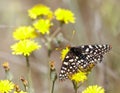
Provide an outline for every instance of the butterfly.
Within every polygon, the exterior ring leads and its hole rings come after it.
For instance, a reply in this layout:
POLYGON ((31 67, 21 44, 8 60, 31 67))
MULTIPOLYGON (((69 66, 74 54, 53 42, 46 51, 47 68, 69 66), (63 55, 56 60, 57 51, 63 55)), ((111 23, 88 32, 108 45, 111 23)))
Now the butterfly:
POLYGON ((59 75, 59 79, 62 81, 66 79, 71 75, 73 75, 73 74, 78 72, 78 70, 83 71, 88 71, 92 69, 95 64, 102 61, 103 57, 104 54, 108 52, 111 48, 111 46, 106 44, 107 45, 84 45, 76 47, 70 47, 70 48, 64 59, 62 63, 61 69, 59 75))

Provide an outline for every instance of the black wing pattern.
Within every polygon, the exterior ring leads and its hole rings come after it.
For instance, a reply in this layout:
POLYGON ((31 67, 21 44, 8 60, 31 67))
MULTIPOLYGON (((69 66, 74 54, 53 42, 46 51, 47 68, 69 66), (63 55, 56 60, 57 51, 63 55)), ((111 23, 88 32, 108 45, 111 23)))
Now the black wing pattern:
POLYGON ((91 69, 91 64, 94 65, 97 63, 102 61, 103 57, 104 54, 108 52, 111 48, 111 46, 109 45, 81 45, 83 46, 75 47, 71 47, 69 51, 65 57, 62 64, 60 72, 59 77, 60 80, 64 80, 68 78, 68 75, 71 75, 75 73, 79 70, 83 71, 87 71, 91 69))

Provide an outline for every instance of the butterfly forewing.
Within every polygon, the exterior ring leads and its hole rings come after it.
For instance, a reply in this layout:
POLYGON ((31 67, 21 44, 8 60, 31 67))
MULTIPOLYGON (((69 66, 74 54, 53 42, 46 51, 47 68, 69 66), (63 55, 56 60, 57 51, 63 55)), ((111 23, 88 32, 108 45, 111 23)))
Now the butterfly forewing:
POLYGON ((64 80, 68 78, 68 76, 69 76, 75 73, 79 70, 84 71, 86 71, 90 69, 90 65, 93 64, 94 66, 97 62, 101 62, 103 58, 103 55, 111 49, 110 45, 81 45, 83 46, 75 47, 71 47, 69 51, 65 57, 62 64, 61 69, 59 76, 60 81, 61 80, 64 80))

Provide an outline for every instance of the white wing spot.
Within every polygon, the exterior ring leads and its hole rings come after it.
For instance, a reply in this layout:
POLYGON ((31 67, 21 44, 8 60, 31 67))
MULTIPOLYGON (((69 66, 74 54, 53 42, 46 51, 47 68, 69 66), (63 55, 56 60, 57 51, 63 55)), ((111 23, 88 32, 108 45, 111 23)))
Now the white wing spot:
POLYGON ((67 68, 63 67, 62 68, 62 69, 67 70, 67 68))
POLYGON ((83 46, 80 47, 84 48, 84 44, 83 46))
POLYGON ((99 46, 95 45, 96 48, 99 48, 97 47, 99 46))
POLYGON ((88 48, 84 51, 88 52, 89 50, 89 48, 88 48))
POLYGON ((79 59, 78 62, 79 63, 81 63, 79 59))
POLYGON ((82 62, 85 61, 81 59, 80 61, 82 62))
POLYGON ((104 49, 106 49, 106 45, 102 45, 104 46, 104 49))
POLYGON ((66 56, 66 58, 69 58, 69 56, 66 56))
POLYGON ((100 48, 102 48, 102 45, 99 45, 100 48))
POLYGON ((70 69, 72 69, 72 66, 70 66, 70 69))
POLYGON ((68 61, 72 62, 75 60, 71 59, 68 61))
POLYGON ((62 76, 62 74, 59 74, 59 76, 62 76))
POLYGON ((63 69, 62 71, 61 69, 61 73, 64 73, 63 69))
POLYGON ((77 59, 80 57, 76 56, 76 60, 77 59))
POLYGON ((67 65, 68 65, 68 62, 65 62, 62 64, 67 65))
POLYGON ((89 47, 90 48, 92 49, 93 48, 90 44, 89 47))

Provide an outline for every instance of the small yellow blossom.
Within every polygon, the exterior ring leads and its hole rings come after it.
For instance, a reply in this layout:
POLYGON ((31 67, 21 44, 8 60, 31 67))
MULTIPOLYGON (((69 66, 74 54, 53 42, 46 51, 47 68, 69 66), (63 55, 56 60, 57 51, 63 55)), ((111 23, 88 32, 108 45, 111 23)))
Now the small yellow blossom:
POLYGON ((28 93, 21 90, 22 91, 18 92, 14 91, 14 93, 28 93))
POLYGON ((13 32, 13 36, 15 40, 21 40, 25 39, 34 38, 36 37, 35 30, 33 27, 29 26, 23 26, 18 28, 17 28, 15 32, 13 32))
POLYGON ((55 12, 56 19, 65 23, 66 24, 71 23, 69 22, 74 23, 75 23, 75 19, 74 15, 70 10, 58 8, 55 12))
POLYGON ((35 19, 39 16, 48 16, 46 17, 50 18, 54 15, 53 14, 49 7, 46 6, 42 4, 37 4, 39 5, 36 5, 32 8, 28 10, 28 15, 33 19, 35 19))
POLYGON ((78 72, 74 74, 71 76, 70 75, 70 79, 78 83, 80 82, 84 82, 87 78, 87 73, 86 72, 78 71, 78 72))
POLYGON ((11 46, 12 52, 13 50, 12 54, 18 55, 22 55, 23 54, 25 56, 29 56, 31 53, 32 52, 40 48, 42 46, 38 45, 39 44, 32 40, 22 40, 20 41, 19 42, 14 44, 14 45, 11 46))
POLYGON ((11 92, 14 87, 14 84, 8 80, 0 80, 0 93, 7 93, 11 92))
POLYGON ((90 86, 83 91, 82 93, 104 93, 104 89, 101 87, 97 85, 92 85, 94 86, 90 86))
POLYGON ((66 55, 69 51, 69 48, 67 47, 61 51, 61 58, 63 61, 66 55))
POLYGON ((41 19, 39 20, 33 24, 36 29, 42 34, 47 34, 45 33, 49 34, 50 27, 52 26, 52 22, 51 24, 50 20, 41 19))

